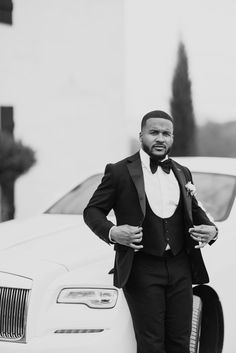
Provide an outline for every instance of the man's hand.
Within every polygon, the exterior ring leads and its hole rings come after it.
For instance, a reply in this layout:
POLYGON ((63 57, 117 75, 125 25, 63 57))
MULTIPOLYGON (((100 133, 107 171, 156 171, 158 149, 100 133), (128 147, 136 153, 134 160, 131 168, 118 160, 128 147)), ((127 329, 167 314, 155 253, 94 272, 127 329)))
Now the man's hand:
POLYGON ((112 240, 117 243, 133 248, 135 250, 139 250, 143 248, 143 245, 137 245, 142 241, 142 237, 143 233, 142 232, 143 228, 138 226, 122 225, 120 226, 115 226, 111 231, 110 235, 112 240))
POLYGON ((202 248, 212 240, 213 240, 217 233, 217 230, 215 226, 207 225, 200 225, 196 226, 192 227, 194 228, 189 228, 189 232, 191 237, 196 241, 200 244, 198 245, 196 245, 195 248, 202 248))

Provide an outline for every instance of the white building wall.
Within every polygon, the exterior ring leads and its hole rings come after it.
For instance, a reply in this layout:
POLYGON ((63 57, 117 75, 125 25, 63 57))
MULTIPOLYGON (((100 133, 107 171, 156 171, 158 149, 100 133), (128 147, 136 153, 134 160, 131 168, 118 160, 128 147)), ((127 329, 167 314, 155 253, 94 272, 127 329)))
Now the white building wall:
POLYGON ((0 24, 0 41, 1 45, 0 66, 0 105, 13 105, 15 112, 15 137, 36 150, 37 164, 27 174, 19 178, 16 184, 16 217, 28 216, 44 208, 59 191, 71 183, 79 182, 92 173, 103 170, 106 163, 122 158, 126 155, 128 148, 125 123, 124 82, 124 5, 122 0, 14 0, 13 26, 0 24))

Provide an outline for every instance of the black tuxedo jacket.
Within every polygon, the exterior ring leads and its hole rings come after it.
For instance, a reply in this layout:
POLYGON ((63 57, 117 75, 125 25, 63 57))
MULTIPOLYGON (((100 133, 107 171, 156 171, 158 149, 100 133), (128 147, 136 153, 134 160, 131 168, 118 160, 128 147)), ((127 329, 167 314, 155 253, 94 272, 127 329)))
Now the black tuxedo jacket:
MULTIPOLYGON (((113 209, 116 217, 117 225, 122 225, 126 224, 134 226, 141 226, 145 216, 146 204, 144 181, 139 152, 137 153, 125 159, 114 164, 108 164, 105 169, 105 173, 101 182, 84 211, 84 219, 86 223, 96 235, 108 243, 110 243, 109 236, 109 230, 114 224, 106 218, 111 209, 113 209)), ((183 198, 184 206, 185 238, 185 248, 189 257, 193 284, 209 282, 209 278, 203 261, 200 249, 193 248, 197 243, 189 236, 188 229, 194 225, 206 224, 213 225, 207 216, 205 212, 199 205, 195 197, 190 195, 185 186, 188 182, 192 182, 192 177, 190 171, 185 167, 172 160, 172 169, 178 181, 183 198)), ((114 271, 114 285, 118 287, 123 287, 127 282, 130 272, 135 251, 131 248, 120 244, 115 244, 116 253, 114 271)))

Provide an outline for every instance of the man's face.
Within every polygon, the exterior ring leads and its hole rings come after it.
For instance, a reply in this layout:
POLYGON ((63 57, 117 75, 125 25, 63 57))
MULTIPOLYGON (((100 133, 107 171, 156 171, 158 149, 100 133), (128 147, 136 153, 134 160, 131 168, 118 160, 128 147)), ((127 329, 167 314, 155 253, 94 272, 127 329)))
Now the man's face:
POLYGON ((169 152, 173 143, 173 125, 171 121, 166 119, 158 118, 151 118, 147 120, 140 134, 140 141, 142 145, 143 150, 151 156, 152 158, 160 160, 164 159, 169 152))

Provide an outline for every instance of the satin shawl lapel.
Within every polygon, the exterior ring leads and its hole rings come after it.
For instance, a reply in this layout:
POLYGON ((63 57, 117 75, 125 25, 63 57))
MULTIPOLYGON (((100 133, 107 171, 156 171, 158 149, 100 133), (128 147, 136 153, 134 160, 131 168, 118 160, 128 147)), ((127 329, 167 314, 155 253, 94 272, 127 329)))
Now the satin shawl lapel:
POLYGON ((177 166, 173 160, 172 161, 172 169, 179 183, 181 191, 183 198, 185 208, 187 215, 192 223, 192 197, 188 194, 186 189, 185 186, 187 184, 188 180, 187 181, 184 173, 182 169, 177 166))
POLYGON ((127 162, 127 166, 128 170, 136 188, 138 195, 141 208, 142 212, 145 217, 146 209, 145 192, 144 183, 144 179, 143 174, 139 152, 129 158, 127 162))

